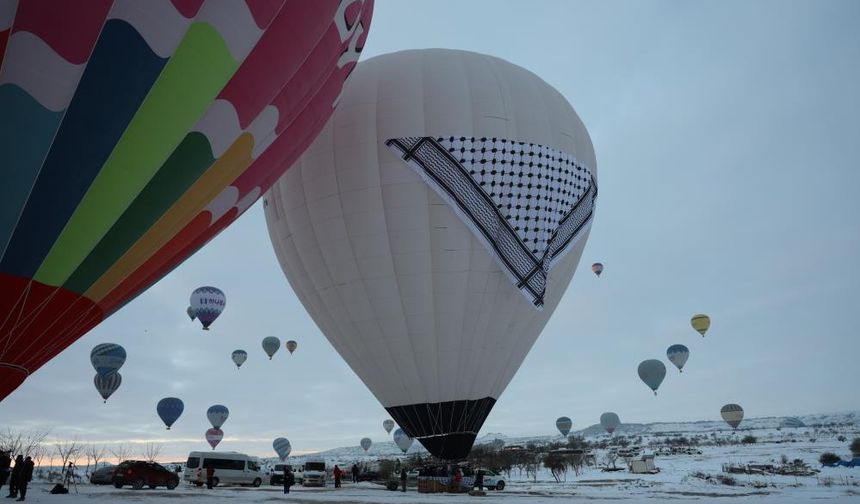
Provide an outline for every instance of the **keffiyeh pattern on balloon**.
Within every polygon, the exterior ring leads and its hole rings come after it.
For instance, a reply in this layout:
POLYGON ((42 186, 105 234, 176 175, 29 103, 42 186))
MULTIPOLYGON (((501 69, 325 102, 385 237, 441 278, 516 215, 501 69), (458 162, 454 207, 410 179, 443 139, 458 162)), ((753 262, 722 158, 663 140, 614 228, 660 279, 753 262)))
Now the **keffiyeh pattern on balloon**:
POLYGON ((598 189, 589 168, 570 154, 541 145, 498 138, 451 137, 406 137, 389 139, 385 143, 425 180, 457 213, 488 249, 526 297, 538 308, 543 306, 548 273, 554 262, 575 244, 591 223, 598 189))

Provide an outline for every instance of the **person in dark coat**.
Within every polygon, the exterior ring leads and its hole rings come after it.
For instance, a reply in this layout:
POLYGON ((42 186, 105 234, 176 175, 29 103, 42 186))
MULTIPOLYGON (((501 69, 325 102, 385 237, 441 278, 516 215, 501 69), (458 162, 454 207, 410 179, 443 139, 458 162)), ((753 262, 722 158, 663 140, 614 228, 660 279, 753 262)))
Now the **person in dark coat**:
POLYGON ((0 489, 7 483, 9 476, 10 469, 11 463, 11 459, 8 452, 0 452, 0 489))
POLYGON ((484 483, 484 474, 483 470, 477 470, 476 473, 474 481, 474 487, 478 489, 479 491, 483 491, 484 483))
POLYGON ((358 464, 354 464, 351 469, 352 476, 353 480, 353 483, 358 483, 359 481, 359 475, 360 471, 357 465, 358 464))
POLYGON ((214 468, 210 466, 210 467, 206 468, 206 481, 207 489, 212 489, 214 485, 214 468))
POLYGON ((335 488, 340 488, 341 486, 341 480, 343 475, 343 471, 337 466, 339 465, 335 465, 333 472, 333 474, 335 482, 335 488))
POLYGON ((406 490, 408 475, 406 470, 404 466, 401 470, 400 474, 401 490, 402 492, 406 492, 406 490))
POLYGON ((284 494, 290 494, 290 487, 295 484, 295 477, 291 468, 289 465, 286 465, 284 471, 284 494))
POLYGON ((19 476, 22 470, 23 470, 24 460, 22 455, 18 455, 15 460, 15 465, 11 472, 9 484, 10 488, 10 492, 7 498, 14 498, 18 496, 18 482, 19 476))
MULTIPOLYGON (((23 467, 18 476, 18 480, 17 485, 20 496, 16 501, 25 501, 28 483, 32 480, 34 465, 32 458, 28 456, 23 463, 23 467)), ((18 465, 16 461, 16 467, 18 465)))

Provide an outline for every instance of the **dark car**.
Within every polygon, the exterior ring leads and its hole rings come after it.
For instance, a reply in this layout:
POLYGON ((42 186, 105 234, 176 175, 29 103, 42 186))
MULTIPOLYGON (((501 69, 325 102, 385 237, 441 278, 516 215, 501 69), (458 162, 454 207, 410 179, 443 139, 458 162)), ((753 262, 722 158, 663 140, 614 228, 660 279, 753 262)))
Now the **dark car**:
POLYGON ((130 485, 135 489, 142 489, 145 485, 152 489, 160 486, 165 486, 171 490, 178 486, 179 478, 177 474, 154 462, 136 461, 131 460, 123 462, 116 467, 112 482, 116 488, 120 488, 126 485, 130 485))
POLYGON ((105 466, 94 471, 90 476, 90 483, 99 485, 100 483, 105 485, 113 483, 113 479, 116 466, 105 466))

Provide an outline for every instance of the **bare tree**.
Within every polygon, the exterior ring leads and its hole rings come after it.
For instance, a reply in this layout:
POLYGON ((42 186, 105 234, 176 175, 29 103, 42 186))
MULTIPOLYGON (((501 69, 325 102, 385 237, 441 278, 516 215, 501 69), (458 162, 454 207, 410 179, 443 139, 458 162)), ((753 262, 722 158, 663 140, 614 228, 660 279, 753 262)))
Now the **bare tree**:
POLYGON ((0 449, 7 451, 14 455, 32 456, 35 449, 42 443, 49 433, 49 430, 42 430, 20 431, 7 427, 4 431, 0 431, 0 449))
POLYGON ((79 457, 84 446, 80 444, 77 438, 72 439, 74 440, 61 441, 57 440, 55 444, 55 449, 59 458, 62 462, 63 470, 69 462, 75 463, 79 457))
POLYGON ((48 454, 48 450, 49 451, 45 445, 40 444, 33 450, 31 455, 35 463, 37 468, 40 468, 44 457, 48 454))
POLYGON ((115 447, 108 450, 117 461, 116 463, 118 464, 128 459, 132 452, 131 448, 125 444, 120 444, 115 447))
POLYGON ((149 442, 144 445, 141 451, 142 458, 147 461, 151 462, 155 462, 162 450, 163 444, 159 443, 149 442))
POLYGON ((99 462, 104 459, 107 451, 104 445, 99 445, 93 444, 87 446, 86 450, 86 454, 88 459, 88 465, 90 460, 92 460, 94 466, 93 471, 97 470, 99 462))

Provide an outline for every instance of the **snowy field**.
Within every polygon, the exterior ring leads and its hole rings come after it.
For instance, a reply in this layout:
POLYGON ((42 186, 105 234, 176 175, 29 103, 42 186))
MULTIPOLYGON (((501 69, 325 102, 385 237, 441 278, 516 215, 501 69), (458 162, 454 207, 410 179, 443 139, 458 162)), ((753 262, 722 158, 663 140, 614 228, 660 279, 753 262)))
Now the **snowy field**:
POLYGON ((658 456, 656 460, 661 473, 652 475, 638 475, 625 472, 604 473, 597 468, 588 468, 578 477, 569 472, 566 482, 556 483, 547 471, 539 473, 536 481, 523 479, 514 471, 504 491, 488 491, 486 498, 460 494, 420 494, 412 487, 406 494, 389 491, 373 483, 346 484, 340 489, 295 487, 289 496, 284 495, 280 487, 263 486, 259 488, 221 487, 210 490, 188 486, 183 483, 173 491, 163 489, 149 490, 116 489, 111 486, 78 485, 78 494, 52 495, 47 492, 51 484, 35 481, 27 501, 72 504, 99 502, 147 502, 156 504, 182 502, 216 502, 233 503, 286 501, 304 503, 460 503, 481 501, 507 503, 524 502, 537 504, 556 503, 576 500, 638 502, 716 502, 737 503, 860 502, 860 468, 823 468, 819 475, 807 477, 732 475, 737 482, 733 487, 695 477, 694 473, 720 475, 722 463, 777 463, 783 454, 790 459, 800 458, 817 468, 817 457, 824 451, 845 452, 845 444, 833 439, 815 442, 782 443, 762 443, 746 446, 702 447, 703 455, 658 456))

